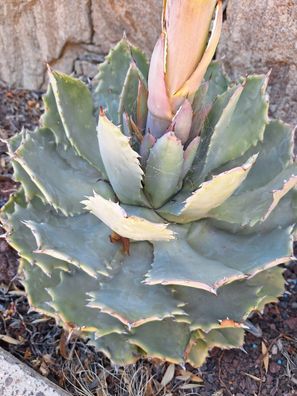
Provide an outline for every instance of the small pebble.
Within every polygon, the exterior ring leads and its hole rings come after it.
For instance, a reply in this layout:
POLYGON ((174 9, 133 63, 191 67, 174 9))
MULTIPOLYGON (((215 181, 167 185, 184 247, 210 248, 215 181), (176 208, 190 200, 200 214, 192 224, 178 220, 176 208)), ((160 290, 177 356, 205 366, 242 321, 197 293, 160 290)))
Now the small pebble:
POLYGON ((283 349, 283 345, 281 340, 280 338, 277 342, 277 346, 279 351, 282 351, 283 349))
POLYGON ((279 372, 281 369, 280 365, 276 364, 278 363, 272 362, 271 362, 269 366, 269 371, 274 374, 279 372))
POLYGON ((271 349, 271 353, 272 355, 276 355, 278 352, 278 350, 277 345, 273 345, 271 349))
POLYGON ((297 309, 297 302, 293 302, 291 305, 291 306, 293 309, 297 309))

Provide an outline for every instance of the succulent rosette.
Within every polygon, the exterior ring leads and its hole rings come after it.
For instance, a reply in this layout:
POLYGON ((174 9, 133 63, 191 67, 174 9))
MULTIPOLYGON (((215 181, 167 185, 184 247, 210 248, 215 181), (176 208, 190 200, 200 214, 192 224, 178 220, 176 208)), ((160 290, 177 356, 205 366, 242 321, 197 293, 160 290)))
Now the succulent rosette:
POLYGON ((129 364, 144 356, 155 357, 175 363, 189 363, 196 367, 202 364, 212 347, 232 348, 242 346, 245 329, 253 330, 246 320, 253 310, 262 310, 267 302, 275 301, 283 291, 284 280, 278 264, 288 262, 292 256, 293 227, 296 220, 296 196, 297 170, 292 151, 292 131, 288 125, 268 118, 267 76, 255 75, 231 83, 218 62, 211 62, 217 46, 222 25, 222 3, 216 0, 166 0, 164 4, 161 35, 155 46, 149 66, 143 53, 125 39, 121 40, 100 66, 91 91, 79 80, 55 71, 49 71, 49 87, 44 99, 45 111, 39 128, 32 132, 24 130, 7 142, 16 181, 22 183, 19 191, 11 197, 1 214, 9 243, 18 251, 27 294, 32 307, 53 317, 68 330, 79 332, 116 364, 129 364))

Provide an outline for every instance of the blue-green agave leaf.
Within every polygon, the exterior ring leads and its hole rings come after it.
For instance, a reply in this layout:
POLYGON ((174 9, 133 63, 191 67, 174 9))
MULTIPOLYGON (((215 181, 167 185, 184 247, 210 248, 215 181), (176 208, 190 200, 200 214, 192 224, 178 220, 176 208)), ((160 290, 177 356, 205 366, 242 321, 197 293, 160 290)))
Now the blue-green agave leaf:
POLYGON ((121 96, 124 84, 131 62, 135 63, 142 76, 147 80, 148 70, 148 64, 144 53, 135 47, 124 37, 110 52, 103 63, 99 65, 98 75, 94 78, 93 87, 94 85, 93 93, 95 108, 103 107, 109 119, 116 124, 120 121, 118 116, 121 96))
POLYGON ((44 196, 38 187, 30 176, 25 170, 18 162, 13 159, 15 153, 22 143, 23 139, 27 132, 24 130, 18 134, 17 134, 12 137, 6 142, 7 144, 8 152, 10 156, 13 169, 13 179, 18 182, 22 182, 22 187, 24 191, 27 202, 31 200, 36 196, 45 201, 45 197, 44 196))
POLYGON ((248 226, 252 227, 258 223, 266 220, 277 206, 280 200, 292 189, 297 185, 297 165, 293 164, 284 170, 266 185, 255 190, 247 191, 231 197, 220 206, 210 212, 209 217, 228 223, 235 224, 242 226, 248 226))
POLYGON ((55 97, 51 84, 49 84, 46 94, 45 93, 43 97, 44 109, 45 111, 41 118, 40 122, 43 127, 49 129, 53 132, 55 137, 56 143, 66 146, 70 144, 70 142, 68 139, 60 116, 55 97))
POLYGON ((89 341, 89 345, 93 345, 98 350, 102 352, 115 364, 120 366, 124 366, 128 364, 134 364, 138 360, 145 355, 145 352, 139 349, 136 345, 132 345, 129 341, 129 336, 122 334, 111 334, 96 338, 91 332, 91 338, 89 341))
POLYGON ((23 222, 31 220, 40 222, 47 221, 47 219, 53 215, 53 211, 49 206, 45 206, 38 198, 35 198, 27 204, 24 202, 20 204, 21 196, 21 192, 18 192, 16 195, 12 196, 3 211, 5 215, 6 219, 3 219, 3 225, 7 232, 7 239, 11 246, 15 248, 21 257, 26 259, 26 261, 36 264, 47 276, 57 269, 64 271, 70 271, 69 266, 67 262, 50 257, 44 254, 36 254, 37 245, 34 237, 23 222))
POLYGON ((181 323, 175 322, 171 319, 164 319, 166 320, 151 322, 143 325, 135 329, 129 339, 129 343, 136 345, 147 352, 149 356, 161 359, 164 359, 172 363, 181 364, 184 360, 184 353, 190 338, 189 326, 185 323, 181 323))
POLYGON ((207 217, 211 210, 219 206, 228 199, 246 178, 256 159, 256 154, 244 164, 238 167, 222 173, 213 177, 212 179, 201 184, 200 188, 194 192, 189 198, 186 192, 182 192, 174 197, 174 200, 166 204, 158 211, 165 219, 179 223, 189 223, 207 217))
POLYGON ((179 183, 183 168, 184 156, 183 147, 180 140, 176 138, 174 132, 168 132, 160 138, 157 141, 150 151, 146 166, 146 170, 144 180, 144 190, 153 207, 158 208, 164 204, 180 187, 179 183))
POLYGON ((97 333, 95 335, 102 336, 113 333, 124 333, 124 326, 115 318, 107 314, 92 309, 87 306, 88 298, 87 293, 91 291, 99 288, 99 280, 89 276, 86 272, 80 270, 76 270, 71 275, 66 273, 60 274, 61 278, 59 283, 53 287, 49 285, 47 290, 52 300, 52 305, 63 321, 72 327, 78 328, 84 332, 92 331, 97 333))
POLYGON ((284 279, 282 276, 283 269, 276 267, 262 272, 249 279, 235 281, 218 289, 216 295, 203 290, 187 287, 175 286, 176 297, 186 303, 184 309, 189 315, 191 331, 199 329, 208 332, 212 329, 221 327, 222 321, 230 320, 230 327, 234 321, 234 325, 243 325, 243 321, 247 318, 252 310, 261 309, 264 303, 277 301, 277 297, 283 293, 284 289, 284 279))
POLYGON ((143 205, 145 202, 145 198, 142 191, 142 181, 143 173, 138 159, 139 155, 131 147, 129 143, 129 139, 122 133, 120 129, 111 122, 107 118, 104 114, 101 114, 99 119, 98 130, 98 138, 100 151, 105 168, 110 182, 119 200, 124 203, 129 204, 139 204, 143 205))
POLYGON ((249 76, 243 84, 238 87, 229 101, 214 129, 208 148, 204 167, 202 173, 204 178, 212 171, 222 165, 244 154, 251 146, 255 146, 258 142, 263 140, 264 133, 268 120, 268 103, 265 92, 267 84, 267 77, 259 76, 249 76))
POLYGON ((97 148, 96 120, 93 114, 93 108, 92 97, 87 87, 83 82, 79 80, 59 72, 54 71, 49 73, 50 81, 55 98, 60 117, 67 137, 79 155, 85 159, 99 171, 104 176, 104 167, 97 148))
POLYGON ((236 235, 215 228, 209 225, 208 221, 201 221, 189 226, 176 226, 171 228, 176 232, 176 239, 167 244, 160 242, 154 242, 154 259, 152 268, 146 276, 145 284, 153 285, 157 284, 186 286, 205 290, 215 294, 219 287, 236 280, 246 278, 264 270, 290 260, 292 255, 291 228, 274 230, 268 234, 236 235))
POLYGON ((15 159, 26 171, 49 203, 66 215, 70 215, 83 212, 83 208, 80 202, 85 196, 90 194, 94 191, 100 193, 102 189, 99 184, 100 173, 94 168, 90 166, 87 162, 77 155, 71 147, 63 148, 56 145, 53 133, 48 129, 39 129, 32 133, 27 133, 20 146, 15 153, 15 159))
POLYGON ((286 168, 293 163, 293 139, 294 132, 290 126, 278 120, 271 120, 265 130, 263 143, 260 141, 256 146, 249 149, 243 156, 231 161, 219 170, 224 171, 240 164, 254 154, 259 153, 256 162, 248 176, 244 182, 240 186, 236 192, 236 194, 251 190, 254 190, 267 184, 286 168))
POLYGON ((99 290, 90 293, 91 300, 88 306, 100 309, 101 311, 113 316, 129 327, 137 327, 149 322, 154 321, 184 313, 179 307, 182 303, 175 299, 170 291, 160 286, 153 287, 142 284, 145 274, 150 268, 153 258, 153 249, 151 245, 145 242, 131 244, 130 250, 130 254, 122 257, 122 264, 119 269, 110 280, 106 279, 101 281, 99 290))
POLYGON ((22 258, 20 261, 20 267, 24 275, 23 283, 26 288, 28 295, 28 299, 31 307, 36 309, 46 315, 51 316, 57 317, 55 309, 51 305, 51 297, 47 290, 50 287, 54 287, 59 283, 60 277, 60 271, 56 270, 51 272, 50 276, 46 275, 39 267, 22 258))
POLYGON ((53 216, 49 217, 46 222, 42 222, 26 221, 25 224, 32 232, 36 240, 37 246, 36 252, 48 255, 67 262, 81 269, 91 276, 98 277, 98 274, 108 276, 110 267, 116 254, 120 248, 119 246, 111 243, 109 238, 110 230, 100 221, 90 214, 84 214, 79 216, 71 217, 56 218, 53 216))

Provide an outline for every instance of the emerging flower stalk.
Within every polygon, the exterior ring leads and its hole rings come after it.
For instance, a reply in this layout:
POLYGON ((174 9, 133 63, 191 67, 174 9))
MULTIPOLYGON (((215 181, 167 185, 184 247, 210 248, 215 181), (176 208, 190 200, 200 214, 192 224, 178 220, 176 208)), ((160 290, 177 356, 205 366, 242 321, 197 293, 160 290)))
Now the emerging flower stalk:
POLYGON ((181 135, 184 143, 187 139, 191 130, 189 126, 192 122, 192 110, 191 106, 194 96, 202 81, 216 50, 221 32, 223 12, 221 0, 165 0, 164 5, 162 25, 162 32, 157 42, 152 55, 149 73, 148 84, 149 95, 148 100, 149 115, 147 125, 147 131, 158 137, 168 129, 175 129, 177 136, 181 135), (216 8, 215 17, 210 38, 209 33, 215 8, 216 8))

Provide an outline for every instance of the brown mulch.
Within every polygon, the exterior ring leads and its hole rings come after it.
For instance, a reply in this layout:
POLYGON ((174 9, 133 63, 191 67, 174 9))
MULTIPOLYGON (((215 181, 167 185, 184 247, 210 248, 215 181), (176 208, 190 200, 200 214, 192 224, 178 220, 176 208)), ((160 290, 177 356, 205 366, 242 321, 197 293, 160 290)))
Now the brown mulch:
MULTIPOLYGON (((102 354, 97 353, 82 340, 74 337, 67 340, 68 335, 51 319, 30 310, 23 288, 17 276, 17 255, 2 238, 0 242, 0 340, 0 345, 47 377, 75 395, 93 395, 97 396, 112 395, 133 395, 137 396, 170 395, 181 395, 186 394, 206 396, 252 396, 256 395, 287 396, 297 395, 297 263, 292 263, 286 268, 285 276, 287 281, 286 292, 280 299, 279 304, 269 304, 265 309, 263 314, 254 314, 250 320, 262 329, 262 336, 257 338, 251 334, 247 334, 244 348, 240 350, 222 351, 216 348, 211 353, 205 364, 198 370, 194 370, 189 367, 175 367, 175 375, 163 389, 161 383, 168 366, 156 360, 151 361, 145 360, 124 369, 111 366, 110 362, 102 354), (186 389, 189 383, 193 384, 191 389, 186 389)), ((0 127, 1 139, 9 137, 24 127, 32 129, 37 125, 42 110, 41 93, 22 90, 10 90, 0 85, 0 127)), ((10 193, 17 187, 10 179, 11 171, 5 151, 5 144, 0 142, 0 207, 6 202, 10 193)))

